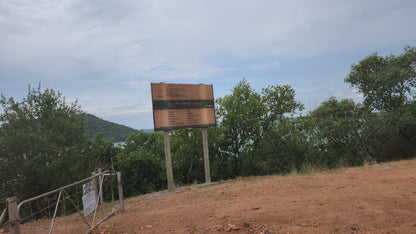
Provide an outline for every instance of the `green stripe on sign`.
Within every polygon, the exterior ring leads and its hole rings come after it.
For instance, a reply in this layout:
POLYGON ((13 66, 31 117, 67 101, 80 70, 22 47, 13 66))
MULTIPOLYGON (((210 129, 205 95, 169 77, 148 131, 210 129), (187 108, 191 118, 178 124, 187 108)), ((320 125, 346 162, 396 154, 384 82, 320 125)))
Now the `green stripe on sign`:
POLYGON ((212 127, 216 126, 216 123, 212 124, 195 125, 179 126, 171 127, 166 127, 154 128, 154 131, 158 131, 173 130, 182 129, 199 128, 205 128, 212 127))
POLYGON ((173 109, 185 109, 206 108, 214 108, 214 100, 154 100, 153 103, 153 108, 154 110, 173 109))

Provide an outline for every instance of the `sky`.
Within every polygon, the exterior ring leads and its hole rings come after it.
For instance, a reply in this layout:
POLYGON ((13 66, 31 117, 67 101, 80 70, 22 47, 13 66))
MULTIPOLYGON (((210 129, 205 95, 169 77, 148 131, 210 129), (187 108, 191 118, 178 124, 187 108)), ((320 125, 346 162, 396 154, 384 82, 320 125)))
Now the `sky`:
POLYGON ((138 129, 153 129, 152 105, 150 83, 164 82, 168 83, 213 84, 215 98, 231 94, 233 88, 244 77, 257 92, 270 85, 290 85, 296 92, 296 99, 305 105, 305 113, 316 108, 333 95, 338 99, 350 98, 358 102, 362 101, 362 96, 359 92, 344 81, 352 65, 374 53, 383 56, 402 54, 405 46, 416 46, 416 0, 352 0, 348 1, 320 0, 290 0, 286 1, 210 0, 193 1, 171 0, 167 1, 149 0, 131 1, 124 0, 0 0, 0 93, 19 101, 27 96, 28 86, 53 89, 62 93, 67 102, 78 102, 82 110, 104 119, 138 129))

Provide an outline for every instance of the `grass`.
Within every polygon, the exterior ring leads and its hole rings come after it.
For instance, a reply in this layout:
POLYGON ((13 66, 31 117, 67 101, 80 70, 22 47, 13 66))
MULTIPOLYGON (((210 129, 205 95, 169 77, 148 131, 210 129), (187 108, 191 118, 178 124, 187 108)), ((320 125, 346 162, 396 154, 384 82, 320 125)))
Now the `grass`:
POLYGON ((303 164, 300 170, 300 173, 303 174, 311 175, 322 171, 324 170, 320 167, 318 167, 310 163, 306 163, 304 164, 303 164))
POLYGON ((321 167, 315 165, 311 163, 305 163, 299 168, 297 168, 293 166, 292 167, 290 173, 288 174, 292 176, 305 175, 310 175, 318 173, 324 171, 325 169, 321 167))

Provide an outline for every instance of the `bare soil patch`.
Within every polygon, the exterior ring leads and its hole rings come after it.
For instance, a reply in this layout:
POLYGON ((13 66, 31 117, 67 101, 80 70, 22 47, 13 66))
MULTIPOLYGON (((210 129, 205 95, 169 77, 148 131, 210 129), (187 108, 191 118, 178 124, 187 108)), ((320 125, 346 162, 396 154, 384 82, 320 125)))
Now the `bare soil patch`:
MULTIPOLYGON (((306 175, 273 176, 242 178, 221 182, 212 186, 191 186, 178 188, 177 193, 160 192, 140 196, 125 200, 126 213, 118 213, 99 226, 93 233, 219 233, 223 232, 248 233, 416 233, 416 160, 401 161, 354 168, 344 168, 306 175)), ((54 228, 54 233, 78 233, 77 225, 83 225, 73 217, 66 217, 60 221, 68 224, 54 228)), ((33 233, 46 230, 41 221, 23 225, 23 231, 33 233)))

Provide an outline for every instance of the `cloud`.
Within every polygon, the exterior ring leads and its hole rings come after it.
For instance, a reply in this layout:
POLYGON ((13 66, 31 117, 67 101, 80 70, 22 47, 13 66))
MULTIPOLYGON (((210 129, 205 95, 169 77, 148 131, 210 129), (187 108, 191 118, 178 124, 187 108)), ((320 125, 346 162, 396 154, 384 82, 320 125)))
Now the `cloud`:
POLYGON ((363 94, 359 93, 351 95, 347 96, 342 97, 344 98, 349 99, 362 99, 363 98, 363 94))
POLYGON ((416 30, 412 30, 416 19, 416 3, 411 0, 332 1, 328 0, 261 1, 187 1, 183 0, 163 1, 144 0, 140 1, 121 1, 105 0, 100 2, 79 0, 56 1, 50 0, 21 0, 17 1, 0 1, 0 91, 10 96, 22 95, 29 83, 35 86, 41 81, 43 87, 56 88, 72 100, 78 99, 83 108, 96 113, 115 116, 132 113, 140 113, 140 107, 150 104, 150 82, 199 83, 214 83, 216 96, 222 96, 245 76, 258 90, 270 84, 290 84, 295 88, 299 97, 306 102, 319 102, 329 95, 339 94, 348 97, 355 94, 346 93, 348 88, 343 82, 350 66, 372 52, 400 53, 404 45, 416 45, 416 30), (117 110, 120 105, 132 110, 117 110))
POLYGON ((150 105, 143 105, 138 107, 134 106, 127 106, 115 108, 114 107, 110 108, 100 108, 95 110, 94 113, 96 113, 102 116, 111 116, 130 115, 138 115, 152 113, 152 106, 150 105))
POLYGON ((343 98, 350 99, 356 99, 363 100, 364 97, 362 93, 357 89, 353 89, 349 91, 353 94, 351 94, 343 97, 343 98))
POLYGON ((5 59, 11 62, 46 60, 53 61, 58 58, 76 59, 89 62, 91 69, 101 69, 131 72, 157 72, 151 69, 167 63, 178 70, 186 64, 196 69, 200 68, 207 58, 231 54, 242 59, 252 59, 268 56, 278 56, 284 58, 303 58, 336 51, 376 44, 388 44, 393 39, 416 34, 411 30, 403 35, 401 28, 412 28, 412 21, 409 17, 411 7, 405 7, 411 2, 371 1, 358 3, 354 1, 338 3, 330 1, 296 1, 291 4, 279 1, 242 2, 238 1, 215 2, 171 1, 167 3, 152 1, 129 1, 121 3, 112 1, 105 1, 100 4, 82 1, 70 1, 59 3, 52 1, 42 1, 37 4, 27 0, 26 4, 17 4, 13 2, 2 3, 10 12, 4 20, 9 31, 17 27, 21 33, 11 33, 5 34, 2 41, 7 45, 17 45, 8 47, 10 52, 5 59))

